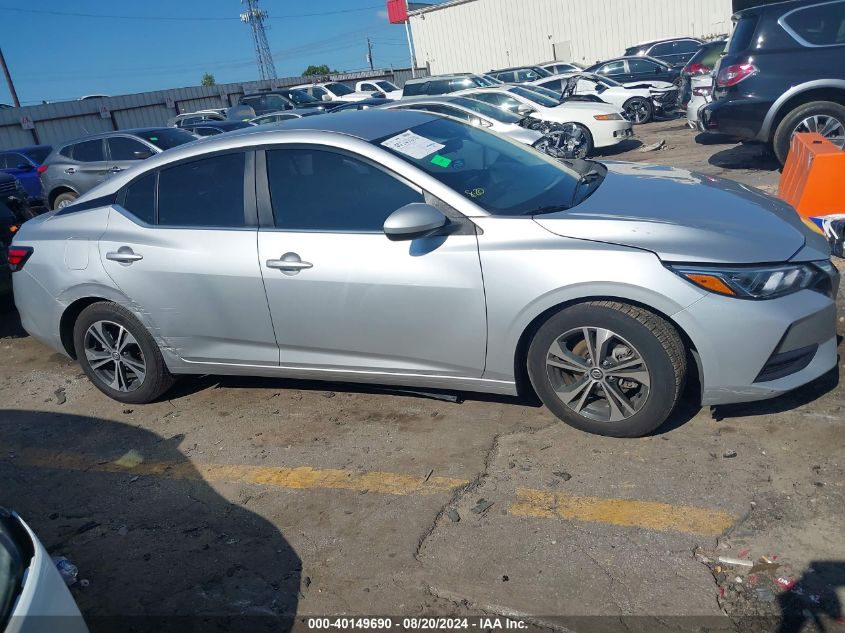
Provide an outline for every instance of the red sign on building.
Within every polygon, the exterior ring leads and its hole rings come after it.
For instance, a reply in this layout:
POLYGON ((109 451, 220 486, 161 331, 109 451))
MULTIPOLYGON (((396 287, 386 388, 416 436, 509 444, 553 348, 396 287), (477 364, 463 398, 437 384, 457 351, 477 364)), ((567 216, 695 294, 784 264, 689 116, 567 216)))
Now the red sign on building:
POLYGON ((391 24, 403 23, 407 21, 408 16, 406 0, 387 0, 387 7, 388 19, 391 24))

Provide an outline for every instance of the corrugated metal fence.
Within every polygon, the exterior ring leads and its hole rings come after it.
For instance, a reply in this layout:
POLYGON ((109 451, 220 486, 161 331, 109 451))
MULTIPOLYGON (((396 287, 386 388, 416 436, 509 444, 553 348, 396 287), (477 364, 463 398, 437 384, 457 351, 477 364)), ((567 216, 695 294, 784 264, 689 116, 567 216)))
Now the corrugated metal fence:
MULTIPOLYGON (((290 77, 274 80, 190 87, 95 99, 61 102, 17 108, 0 109, 0 149, 9 149, 36 144, 55 144, 89 134, 120 129, 165 125, 167 120, 177 114, 209 108, 219 108, 235 105, 243 94, 263 91, 305 83, 309 79, 304 77, 290 77)), ((330 75, 330 79, 353 85, 357 80, 386 78, 401 87, 411 76, 411 69, 382 70, 330 75)), ((418 69, 417 75, 428 73, 418 69)))

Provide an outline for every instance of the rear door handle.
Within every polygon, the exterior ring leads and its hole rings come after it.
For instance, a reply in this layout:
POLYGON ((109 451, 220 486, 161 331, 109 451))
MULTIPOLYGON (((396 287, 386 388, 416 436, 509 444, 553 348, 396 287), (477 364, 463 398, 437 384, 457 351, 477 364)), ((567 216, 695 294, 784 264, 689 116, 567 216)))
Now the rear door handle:
POLYGON ((298 254, 291 252, 287 252, 279 259, 272 259, 265 261, 268 268, 280 270, 287 274, 296 274, 302 270, 312 268, 314 264, 302 260, 298 254))
POLYGON ((143 259, 142 254, 134 253, 130 247, 119 247, 118 251, 106 252, 106 259, 124 264, 129 264, 143 259))
POLYGON ((124 168, 117 166, 112 166, 108 171, 108 173, 116 173, 120 172, 124 170, 124 168))

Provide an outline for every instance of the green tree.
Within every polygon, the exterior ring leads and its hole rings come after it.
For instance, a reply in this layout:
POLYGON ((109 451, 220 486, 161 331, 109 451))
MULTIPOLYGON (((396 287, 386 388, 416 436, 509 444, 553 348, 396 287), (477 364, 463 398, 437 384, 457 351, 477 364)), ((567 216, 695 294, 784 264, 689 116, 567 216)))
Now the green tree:
POLYGON ((310 65, 303 71, 302 76, 316 76, 327 75, 338 72, 337 70, 330 70, 329 65, 323 64, 318 66, 310 65))
POLYGON ((212 86, 217 85, 213 74, 207 72, 202 76, 201 86, 212 86))

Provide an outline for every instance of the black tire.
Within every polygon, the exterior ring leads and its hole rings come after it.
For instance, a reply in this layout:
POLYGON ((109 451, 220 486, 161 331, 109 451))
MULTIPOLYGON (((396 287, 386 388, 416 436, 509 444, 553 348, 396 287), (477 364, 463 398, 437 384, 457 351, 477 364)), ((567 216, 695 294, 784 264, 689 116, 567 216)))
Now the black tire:
POLYGON ((129 310, 113 302, 99 302, 89 306, 82 311, 74 324, 73 337, 75 352, 80 365, 93 384, 109 397, 122 403, 145 404, 154 401, 167 391, 174 384, 174 379, 167 369, 157 344, 147 330, 129 310), (123 327, 137 342, 136 351, 140 350, 140 357, 145 365, 145 375, 131 390, 125 391, 113 388, 93 369, 86 353, 86 338, 89 328, 96 323, 104 321, 123 327))
MULTIPOLYGON (((527 370, 534 389, 545 405, 562 421, 578 429, 595 434, 617 437, 639 437, 652 431, 665 422, 674 409, 683 390, 686 374, 686 357, 684 344, 675 328, 664 319, 644 309, 627 304, 609 301, 594 301, 573 306, 554 314, 538 329, 531 342, 527 358, 527 370), (602 328, 609 330, 629 343, 642 360, 649 375, 650 388, 642 397, 637 412, 620 421, 601 421, 575 411, 557 395, 553 382, 555 369, 547 364, 552 344, 568 333, 585 327, 602 328)), ((600 386, 593 390, 593 406, 601 406, 603 390, 600 386)))
POLYGON ((630 121, 636 125, 647 123, 653 121, 654 113, 653 103, 649 100, 642 97, 632 97, 623 104, 623 110, 630 121))
MULTIPOLYGON (((845 106, 838 103, 826 101, 817 101, 802 105, 788 113, 777 127, 772 139, 773 149, 780 163, 785 164, 793 134, 797 131, 809 131, 802 128, 802 122, 806 119, 813 117, 822 117, 835 119, 845 131, 845 106)), ((836 144, 841 148, 845 149, 845 137, 836 144)))
POLYGON ((72 203, 80 196, 74 192, 64 192, 56 197, 53 203, 53 210, 55 210, 72 203))

